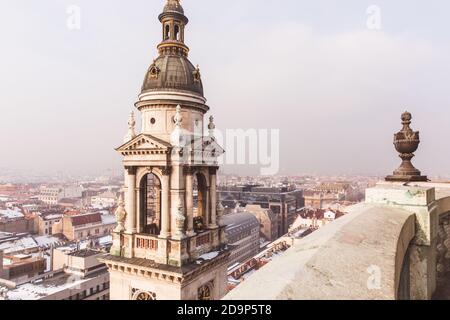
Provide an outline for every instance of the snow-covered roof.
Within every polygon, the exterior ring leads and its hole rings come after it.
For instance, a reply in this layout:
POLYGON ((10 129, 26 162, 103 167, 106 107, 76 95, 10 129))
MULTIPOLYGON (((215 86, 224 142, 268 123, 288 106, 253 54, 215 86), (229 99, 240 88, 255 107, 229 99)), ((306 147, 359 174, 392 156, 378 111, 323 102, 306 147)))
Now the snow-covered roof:
POLYGON ((76 288, 80 286, 83 282, 89 281, 89 279, 78 279, 72 276, 65 276, 60 278, 44 281, 35 284, 29 283, 24 284, 19 286, 15 289, 11 290, 7 292, 7 298, 10 300, 37 300, 67 289, 76 288))
POLYGON ((44 216, 44 219, 47 220, 53 220, 62 218, 64 216, 61 214, 52 214, 44 216))
POLYGON ((34 249, 38 247, 38 246, 35 240, 30 236, 10 241, 5 242, 0 244, 0 250, 3 250, 5 254, 13 253, 31 249, 34 249))
POLYGON ((41 247, 45 247, 47 248, 51 246, 52 244, 55 245, 63 242, 62 240, 57 237, 49 236, 36 236, 38 237, 34 237, 34 239, 40 248, 41 247))
POLYGON ((109 236, 106 236, 99 238, 99 244, 102 246, 106 245, 111 244, 113 240, 111 235, 107 235, 109 236))
POLYGON ((102 224, 106 225, 107 224, 115 224, 116 222, 116 217, 113 215, 101 215, 102 223, 102 224))
POLYGON ((0 216, 2 216, 9 219, 23 218, 24 216, 20 209, 18 208, 12 208, 14 209, 10 209, 0 210, 0 216))

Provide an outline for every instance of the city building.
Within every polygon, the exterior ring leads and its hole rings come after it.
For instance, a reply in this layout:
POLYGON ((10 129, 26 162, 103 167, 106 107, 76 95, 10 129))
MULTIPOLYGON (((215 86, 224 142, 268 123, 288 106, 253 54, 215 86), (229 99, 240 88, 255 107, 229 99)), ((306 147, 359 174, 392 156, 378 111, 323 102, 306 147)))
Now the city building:
POLYGON ((304 206, 304 203, 302 191, 289 186, 277 187, 266 187, 258 185, 246 185, 242 186, 223 186, 219 187, 219 193, 222 204, 225 208, 234 208, 238 205, 244 207, 247 205, 259 205, 263 208, 271 210, 274 214, 278 216, 278 235, 282 235, 287 233, 290 225, 296 220, 298 210, 304 206))
POLYGON ((128 123, 129 129, 123 145, 116 149, 122 155, 125 169, 125 203, 120 202, 116 212, 118 226, 113 233, 113 245, 110 255, 102 259, 109 267, 111 283, 111 300, 209 300, 222 298, 227 292, 227 268, 230 251, 225 244, 225 226, 217 225, 217 186, 218 157, 223 153, 214 136, 215 125, 211 116, 208 123, 209 135, 204 134, 204 117, 209 110, 204 97, 201 73, 188 59, 188 48, 184 42, 185 28, 188 22, 179 0, 167 0, 163 12, 159 16, 163 38, 158 47, 159 55, 149 67, 138 101, 135 105, 141 114, 142 124, 140 134, 136 135, 134 115, 130 115, 128 123))
POLYGON ((37 226, 38 228, 37 233, 40 235, 53 235, 53 226, 55 223, 59 223, 63 217, 63 214, 57 213, 53 213, 55 214, 43 214, 37 215, 36 220, 37 218, 37 226))
POLYGON ((21 233, 27 233, 35 231, 35 221, 33 217, 24 214, 20 208, 12 207, 14 208, 0 209, 0 232, 21 233))
POLYGON ((82 196, 83 188, 80 186, 66 186, 64 187, 42 187, 38 196, 39 200, 49 205, 57 205, 62 199, 81 198, 82 196))
POLYGON ((0 300, 104 300, 109 300, 109 275, 106 266, 97 259, 105 255, 104 252, 87 249, 80 250, 75 247, 62 247, 53 250, 52 259, 53 271, 34 277, 25 282, 0 281, 0 290, 2 293, 0 300))
POLYGON ((345 215, 345 213, 337 210, 328 209, 328 210, 305 207, 305 208, 301 209, 299 213, 297 218, 294 223, 291 227, 290 231, 300 228, 314 229, 318 229, 328 224, 345 215))
POLYGON ((27 281, 27 280, 45 272, 46 268, 46 259, 42 256, 34 256, 27 254, 5 255, 1 251, 0 258, 3 269, 0 268, 0 278, 5 279, 11 281, 27 281))
POLYGON ((82 240, 101 237, 106 235, 110 235, 117 224, 115 216, 111 215, 103 215, 100 213, 89 213, 85 214, 77 214, 79 215, 64 214, 63 218, 58 222, 54 223, 52 231, 53 234, 63 234, 69 241, 82 240))
POLYGON ((279 221, 278 223, 279 216, 274 214, 270 209, 263 208, 259 205, 247 205, 244 210, 254 215, 258 219, 260 226, 260 233, 264 238, 267 241, 271 242, 277 239, 282 236, 278 232, 278 227, 279 221))
POLYGON ((91 207, 100 209, 107 208, 112 208, 116 205, 117 199, 117 195, 113 192, 108 190, 108 191, 102 193, 91 197, 91 207))
POLYGON ((228 265, 233 265, 237 263, 241 263, 247 259, 258 254, 260 250, 260 225, 258 219, 251 213, 245 212, 232 213, 234 214, 223 215, 220 221, 221 224, 226 226, 226 236, 229 244, 234 246, 228 261, 228 265))

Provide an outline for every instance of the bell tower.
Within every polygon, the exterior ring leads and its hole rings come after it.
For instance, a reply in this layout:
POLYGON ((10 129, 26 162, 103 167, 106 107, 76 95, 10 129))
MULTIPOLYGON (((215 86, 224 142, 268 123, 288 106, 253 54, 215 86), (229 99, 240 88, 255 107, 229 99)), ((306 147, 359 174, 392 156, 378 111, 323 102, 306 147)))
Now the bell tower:
POLYGON ((163 33, 163 40, 158 46, 158 56, 151 64, 147 71, 139 98, 135 105, 140 114, 142 122, 141 133, 136 134, 134 113, 130 115, 125 143, 116 150, 123 156, 124 174, 124 193, 116 212, 118 225, 113 234, 113 246, 109 255, 102 260, 108 266, 110 274, 110 295, 112 300, 196 300, 219 299, 227 293, 227 268, 230 252, 225 240, 225 227, 218 224, 220 213, 216 189, 218 165, 217 158, 225 152, 218 144, 214 136, 215 127, 213 117, 209 117, 209 134, 205 135, 204 117, 209 110, 204 97, 200 69, 192 65, 188 58, 189 49, 184 42, 185 28, 188 22, 179 0, 167 0, 163 13, 159 15, 163 33))

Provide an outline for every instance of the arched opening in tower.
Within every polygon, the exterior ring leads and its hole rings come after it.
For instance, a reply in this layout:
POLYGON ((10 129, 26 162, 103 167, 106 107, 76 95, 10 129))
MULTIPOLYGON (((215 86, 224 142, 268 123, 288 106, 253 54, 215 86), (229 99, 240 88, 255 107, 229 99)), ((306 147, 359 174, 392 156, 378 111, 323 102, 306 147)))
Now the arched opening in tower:
POLYGON ((140 232, 147 234, 154 235, 159 235, 161 226, 161 182, 159 178, 155 175, 153 173, 149 173, 142 178, 140 188, 140 232))
POLYGON ((193 210, 194 214, 194 231, 199 232, 204 231, 208 223, 207 216, 207 186, 205 177, 202 174, 198 173, 194 175, 193 187, 194 187, 193 193, 194 197, 194 206, 193 210))

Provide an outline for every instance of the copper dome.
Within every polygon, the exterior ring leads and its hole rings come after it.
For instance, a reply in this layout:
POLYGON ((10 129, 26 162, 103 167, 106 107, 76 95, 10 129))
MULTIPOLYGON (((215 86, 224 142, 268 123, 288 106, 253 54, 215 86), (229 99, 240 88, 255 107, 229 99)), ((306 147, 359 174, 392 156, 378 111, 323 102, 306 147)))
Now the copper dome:
POLYGON ((203 97, 203 87, 200 75, 199 69, 194 67, 194 66, 185 56, 179 55, 162 55, 155 60, 148 70, 142 88, 142 93, 154 91, 187 91, 199 95, 203 97))

